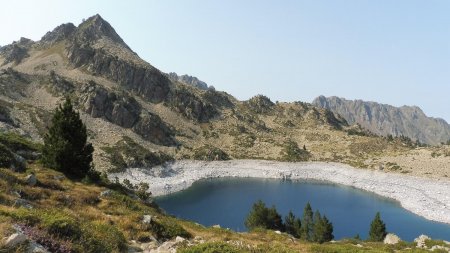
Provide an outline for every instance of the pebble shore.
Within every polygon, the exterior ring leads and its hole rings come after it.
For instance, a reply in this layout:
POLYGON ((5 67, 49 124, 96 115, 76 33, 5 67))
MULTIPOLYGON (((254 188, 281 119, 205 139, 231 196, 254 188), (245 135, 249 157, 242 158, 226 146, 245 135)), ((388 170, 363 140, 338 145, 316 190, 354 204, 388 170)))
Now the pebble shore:
POLYGON ((153 196, 159 196, 183 190, 189 187, 196 181, 207 178, 231 177, 271 178, 276 179, 299 180, 309 179, 329 182, 342 185, 349 186, 368 191, 398 201, 402 207, 427 219, 450 224, 450 180, 444 179, 439 180, 365 169, 359 169, 346 165, 337 163, 313 162, 292 163, 258 160, 238 160, 206 162, 202 161, 182 160, 149 169, 139 168, 132 168, 122 173, 114 173, 109 175, 110 179, 117 177, 121 181, 127 178, 131 183, 148 182, 153 196))

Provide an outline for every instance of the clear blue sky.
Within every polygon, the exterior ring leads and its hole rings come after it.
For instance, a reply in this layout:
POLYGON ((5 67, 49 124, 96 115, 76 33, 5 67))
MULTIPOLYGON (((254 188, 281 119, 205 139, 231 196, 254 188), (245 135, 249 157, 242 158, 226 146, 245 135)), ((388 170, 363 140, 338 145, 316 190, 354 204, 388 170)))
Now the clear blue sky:
POLYGON ((397 106, 406 105, 418 105, 429 115, 450 120, 450 1, 446 0, 327 0, 291 1, 233 0, 221 1, 217 0, 103 1, 85 0, 69 1, 59 0, 25 1, 1 1, 0 18, 0 45, 8 44, 22 36, 37 40, 49 30, 62 23, 71 22, 78 25, 82 19, 98 13, 112 24, 128 45, 144 59, 163 71, 194 75, 221 90, 226 91, 240 99, 246 99, 257 94, 264 94, 276 101, 310 101, 318 95, 334 95, 352 99, 372 100, 397 106))

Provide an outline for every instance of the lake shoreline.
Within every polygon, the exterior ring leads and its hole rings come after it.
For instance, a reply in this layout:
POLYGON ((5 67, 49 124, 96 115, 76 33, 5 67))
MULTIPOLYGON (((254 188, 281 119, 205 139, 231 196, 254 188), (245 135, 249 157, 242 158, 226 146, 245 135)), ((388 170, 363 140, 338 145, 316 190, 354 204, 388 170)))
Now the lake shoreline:
POLYGON ((120 181, 127 179, 134 184, 141 182, 149 182, 150 190, 154 196, 160 196, 183 190, 189 187, 195 182, 202 179, 210 178, 241 177, 295 180, 314 180, 328 182, 352 187, 370 192, 398 201, 402 207, 418 215, 430 220, 450 224, 450 181, 424 178, 366 169, 357 169, 347 165, 337 163, 313 162, 288 163, 284 162, 257 160, 237 160, 208 162, 204 161, 182 160, 149 169, 145 168, 130 168, 126 172, 109 174, 110 179, 117 177, 120 181))

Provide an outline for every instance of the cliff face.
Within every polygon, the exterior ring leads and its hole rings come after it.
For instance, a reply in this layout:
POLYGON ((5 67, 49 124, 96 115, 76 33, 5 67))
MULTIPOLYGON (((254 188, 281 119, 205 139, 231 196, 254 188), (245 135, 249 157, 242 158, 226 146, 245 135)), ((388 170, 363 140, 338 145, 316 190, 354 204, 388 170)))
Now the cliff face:
POLYGON ((328 97, 320 96, 313 101, 313 105, 331 110, 335 113, 339 114, 346 119, 349 124, 353 124, 357 123, 374 133, 380 135, 388 135, 399 136, 403 135, 427 144, 436 145, 442 142, 447 142, 450 138, 450 125, 443 119, 428 117, 419 107, 413 106, 408 106, 396 107, 388 105, 358 100, 348 100, 336 97, 328 97))

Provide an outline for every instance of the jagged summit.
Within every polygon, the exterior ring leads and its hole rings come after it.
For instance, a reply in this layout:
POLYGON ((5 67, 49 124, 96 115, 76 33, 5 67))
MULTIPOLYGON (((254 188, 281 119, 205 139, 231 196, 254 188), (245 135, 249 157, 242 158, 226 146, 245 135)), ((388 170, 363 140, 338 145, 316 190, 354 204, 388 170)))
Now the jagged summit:
POLYGON ((126 44, 123 40, 116 32, 114 28, 105 20, 98 14, 96 14, 83 22, 77 27, 74 39, 81 43, 94 42, 100 39, 108 39, 123 46, 128 49, 131 50, 126 44))

